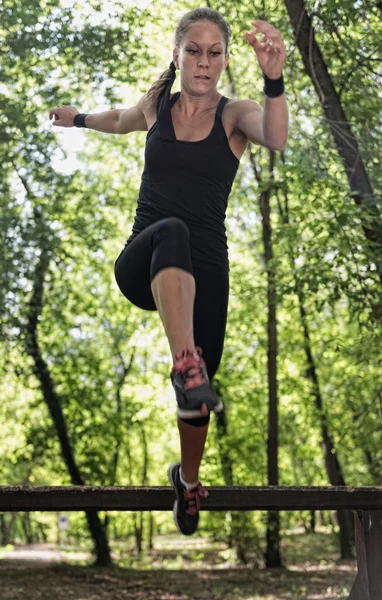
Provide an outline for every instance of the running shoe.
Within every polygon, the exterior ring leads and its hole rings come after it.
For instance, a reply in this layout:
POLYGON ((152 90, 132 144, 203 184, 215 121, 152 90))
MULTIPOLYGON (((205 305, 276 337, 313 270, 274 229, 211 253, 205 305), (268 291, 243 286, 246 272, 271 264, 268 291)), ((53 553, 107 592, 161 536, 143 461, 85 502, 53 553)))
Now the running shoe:
POLYGON ((171 378, 172 384, 175 390, 178 407, 178 416, 182 418, 195 418, 206 416, 213 411, 217 413, 222 411, 224 407, 216 393, 211 387, 207 372, 205 363, 202 357, 202 348, 196 347, 195 351, 186 350, 182 350, 177 353, 171 374, 171 378))
POLYGON ((191 535, 197 530, 199 519, 200 503, 200 499, 208 497, 208 492, 203 488, 199 482, 197 486, 189 490, 183 485, 180 479, 180 470, 181 466, 179 462, 175 462, 168 468, 168 479, 175 491, 176 497, 173 508, 174 520, 179 532, 185 535, 191 535))

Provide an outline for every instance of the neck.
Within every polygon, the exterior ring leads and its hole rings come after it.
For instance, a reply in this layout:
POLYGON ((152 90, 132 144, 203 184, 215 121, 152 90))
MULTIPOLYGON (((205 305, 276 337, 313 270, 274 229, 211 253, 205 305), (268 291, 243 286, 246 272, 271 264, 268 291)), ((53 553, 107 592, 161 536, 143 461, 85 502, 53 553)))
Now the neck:
POLYGON ((217 90, 215 89, 203 95, 195 95, 182 88, 179 98, 175 104, 175 110, 182 113, 186 117, 191 118, 203 112, 216 108, 221 96, 217 90))

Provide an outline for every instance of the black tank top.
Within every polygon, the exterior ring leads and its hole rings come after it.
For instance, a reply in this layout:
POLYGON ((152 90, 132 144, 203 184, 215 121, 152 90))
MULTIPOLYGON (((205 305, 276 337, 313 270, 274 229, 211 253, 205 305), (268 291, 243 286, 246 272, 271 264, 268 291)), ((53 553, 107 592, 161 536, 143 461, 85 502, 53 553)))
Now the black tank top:
POLYGON ((229 269, 228 251, 225 222, 227 202, 239 165, 239 161, 230 148, 226 134, 222 124, 222 112, 229 98, 222 97, 217 107, 214 124, 210 134, 203 140, 194 142, 177 140, 172 122, 171 109, 180 96, 179 91, 170 98, 171 83, 157 100, 157 120, 147 134, 145 150, 145 165, 142 177, 132 235, 128 242, 149 225, 161 219, 172 216, 182 219, 189 228, 192 265, 196 268, 212 270, 227 273, 229 269))

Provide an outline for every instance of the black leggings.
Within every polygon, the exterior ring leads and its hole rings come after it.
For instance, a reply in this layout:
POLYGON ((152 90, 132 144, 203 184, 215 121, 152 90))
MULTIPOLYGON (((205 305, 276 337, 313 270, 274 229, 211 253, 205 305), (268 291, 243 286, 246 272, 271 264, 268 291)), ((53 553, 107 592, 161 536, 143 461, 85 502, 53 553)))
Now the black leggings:
POLYGON ((192 264, 190 250, 190 236, 188 228, 182 220, 175 217, 170 217, 156 222, 128 240, 127 244, 117 259, 115 265, 115 278, 120 289, 127 299, 135 305, 146 310, 157 310, 151 290, 151 282, 158 272, 164 268, 175 267, 185 270, 194 276, 196 288, 193 323, 195 345, 201 347, 210 381, 214 377, 219 365, 223 351, 228 306, 229 286, 229 274, 200 269, 192 264))

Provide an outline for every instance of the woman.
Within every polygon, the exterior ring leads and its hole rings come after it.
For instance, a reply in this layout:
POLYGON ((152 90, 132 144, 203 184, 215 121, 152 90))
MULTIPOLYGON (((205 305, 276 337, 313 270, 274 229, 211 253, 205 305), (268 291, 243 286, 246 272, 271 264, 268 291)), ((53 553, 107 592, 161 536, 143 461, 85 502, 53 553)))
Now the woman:
POLYGON ((287 139, 288 113, 282 74, 286 53, 280 31, 265 21, 253 21, 253 30, 244 34, 255 52, 265 80, 265 108, 250 100, 228 100, 217 91, 217 84, 228 63, 229 26, 217 11, 206 7, 188 12, 180 21, 176 31, 172 62, 169 67, 134 107, 124 110, 113 110, 93 115, 81 114, 75 107, 67 106, 51 109, 49 118, 56 117, 53 125, 85 127, 107 133, 123 134, 139 130, 148 131, 145 152, 145 164, 132 233, 115 264, 115 274, 118 285, 128 300, 145 310, 158 310, 169 342, 173 360, 171 379, 176 393, 182 462, 169 466, 168 478, 175 491, 174 518, 180 532, 188 536, 196 531, 199 519, 200 499, 209 495, 201 486, 198 475, 208 429, 210 411, 222 411, 222 404, 211 386, 211 381, 218 368, 223 351, 229 292, 229 265, 224 221, 228 197, 242 156, 249 141, 274 149, 283 149, 287 139), (177 68, 180 72, 181 93, 170 94, 177 68), (255 37, 262 33, 261 42, 255 37))

